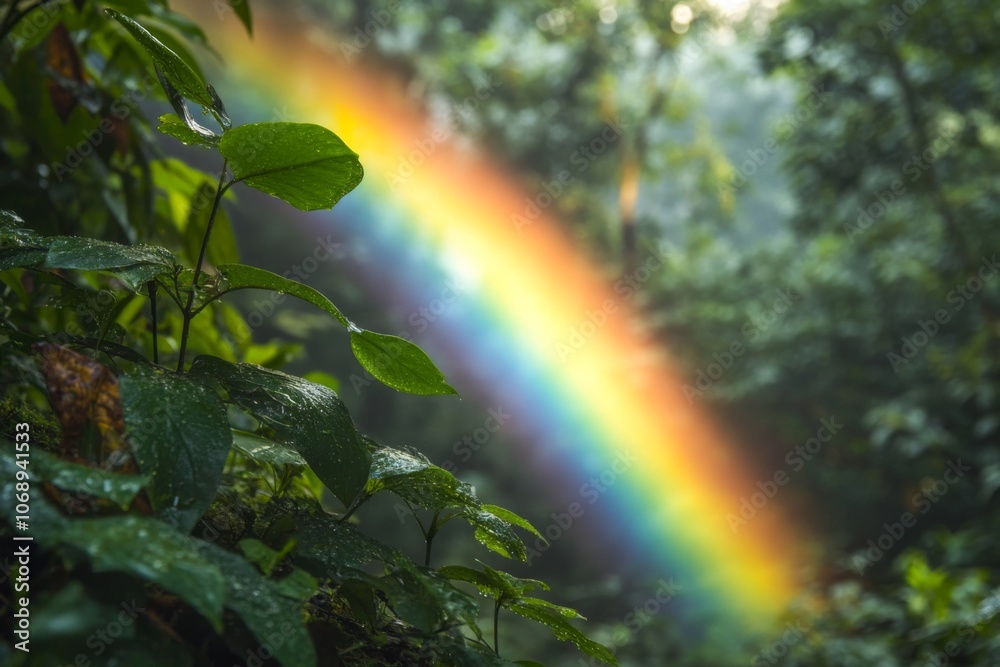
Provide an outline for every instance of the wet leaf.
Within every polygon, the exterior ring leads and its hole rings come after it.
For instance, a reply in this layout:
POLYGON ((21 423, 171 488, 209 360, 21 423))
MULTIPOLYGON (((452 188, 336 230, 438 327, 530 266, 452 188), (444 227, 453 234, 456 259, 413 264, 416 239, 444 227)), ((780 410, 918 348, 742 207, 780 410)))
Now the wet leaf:
POLYGON ((302 210, 329 209, 362 181, 363 170, 356 153, 349 148, 331 131, 318 125, 286 122, 270 122, 245 125, 233 128, 224 134, 219 145, 220 151, 227 160, 236 180, 283 200, 302 210))
POLYGON ((216 267, 223 282, 220 295, 243 289, 261 289, 291 295, 318 307, 329 313, 342 325, 349 328, 352 324, 331 301, 311 287, 259 268, 238 264, 224 264, 216 267))
POLYGON ((224 406, 215 392, 190 378, 141 368, 122 377, 122 401, 130 439, 141 470, 152 476, 148 494, 157 515, 183 532, 189 532, 211 503, 216 494, 232 439, 224 406))
POLYGON ((473 598, 455 588, 446 578, 432 570, 405 562, 378 580, 378 586, 386 594, 393 609, 401 619, 421 630, 430 633, 438 629, 449 619, 458 619, 475 628, 478 611, 478 606, 473 598))
POLYGON ((317 664, 315 650, 304 622, 304 606, 283 595, 280 586, 260 573, 253 565, 239 555, 224 550, 207 542, 197 542, 200 554, 225 573, 225 607, 238 614, 252 633, 272 651, 276 660, 287 667, 304 667, 317 664), (274 637, 281 637, 283 641, 275 641, 274 637))
POLYGON ((113 9, 105 9, 107 13, 124 27, 139 43, 148 54, 167 80, 186 98, 210 108, 213 104, 213 100, 201 78, 173 51, 167 47, 136 21, 113 9))
POLYGON ((618 665, 618 661, 607 647, 590 639, 574 626, 567 621, 563 614, 550 608, 532 603, 527 600, 518 600, 504 607, 515 613, 548 627, 559 640, 571 642, 589 656, 599 659, 608 664, 618 665))
POLYGON ((339 521, 332 516, 315 513, 311 515, 297 515, 295 521, 295 530, 298 558, 306 562, 312 562, 310 567, 302 566, 318 577, 338 577, 354 569, 361 568, 373 562, 394 563, 406 559, 400 552, 362 533, 351 524, 339 521))
POLYGON ((431 360, 419 347, 399 337, 362 330, 351 330, 351 346, 355 356, 368 372, 377 379, 392 388, 414 394, 428 395, 457 394, 456 390, 445 382, 444 377, 431 360))
POLYGON ((32 453, 31 463, 35 480, 51 484, 66 492, 86 494, 93 497, 111 501, 125 510, 149 481, 149 475, 133 475, 121 473, 114 473, 62 460, 36 448, 32 453))
POLYGON ((95 572, 121 572, 158 584, 188 602, 216 627, 220 630, 224 590, 223 575, 216 566, 206 560, 198 553, 190 539, 158 520, 135 515, 126 515, 122 517, 65 519, 46 525, 33 521, 36 539, 48 546, 69 548, 69 556, 79 552, 86 556, 95 572))
POLYGON ((186 121, 175 114, 164 114, 159 117, 160 123, 158 127, 159 131, 180 141, 186 145, 194 145, 209 148, 216 148, 218 143, 218 136, 213 133, 206 134, 193 130, 186 121))
POLYGON ((325 387, 281 372, 246 363, 232 364, 214 357, 200 356, 192 363, 191 374, 220 382, 233 403, 248 411, 277 432, 282 442, 300 453, 317 476, 343 504, 349 505, 363 488, 368 477, 371 457, 360 437, 346 408, 336 393, 325 387))
POLYGON ((43 267, 53 269, 103 270, 118 274, 135 292, 147 282, 160 275, 172 273, 175 262, 173 255, 163 247, 148 245, 126 245, 80 237, 52 237, 48 239, 48 251, 43 267))
POLYGON ((235 449, 249 458, 259 463, 265 463, 277 467, 288 465, 303 466, 307 465, 305 459, 292 447, 263 437, 256 434, 233 429, 233 445, 235 449))

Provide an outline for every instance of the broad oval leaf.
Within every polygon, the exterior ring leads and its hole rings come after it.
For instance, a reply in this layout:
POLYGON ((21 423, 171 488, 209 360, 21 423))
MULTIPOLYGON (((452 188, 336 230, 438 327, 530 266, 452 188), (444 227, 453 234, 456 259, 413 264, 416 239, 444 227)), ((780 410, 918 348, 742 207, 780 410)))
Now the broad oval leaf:
POLYGON ((137 40, 166 78, 183 96, 212 109, 214 102, 204 83, 182 58, 152 35, 149 31, 132 19, 113 9, 106 9, 107 13, 118 22, 137 40))
POLYGON ((129 438, 141 470, 152 475, 149 491, 150 499, 157 515, 185 532, 189 532, 211 503, 215 496, 232 442, 232 437, 224 406, 216 393, 209 388, 184 376, 153 372, 141 368, 120 378, 120 392, 129 438))
POLYGON ((388 386, 398 390, 421 395, 438 395, 457 394, 457 391, 446 382, 443 375, 430 358, 416 345, 400 337, 363 330, 351 330, 351 346, 356 358, 372 376, 388 386))
POLYGON ((264 576, 250 563, 242 557, 207 542, 197 542, 201 555, 226 574, 225 589, 225 607, 237 613, 259 641, 267 643, 276 660, 288 667, 315 665, 317 656, 304 621, 302 606, 284 595, 278 583, 264 576), (278 636, 284 641, 275 641, 278 636))
POLYGON ((237 264, 225 264, 216 267, 219 274, 224 280, 221 284, 220 296, 226 293, 242 289, 262 289, 290 295, 305 301, 326 311, 345 327, 350 328, 352 324, 332 302, 316 290, 306 285, 256 267, 237 264))
POLYGON ((36 540, 47 546, 65 548, 71 556, 81 553, 87 557, 94 572, 121 572, 157 584, 180 597, 204 616, 217 630, 221 630, 224 589, 223 576, 217 567, 203 558, 195 549, 191 539, 163 523, 152 518, 133 514, 106 518, 66 519, 50 508, 41 513, 43 500, 35 500, 32 526, 36 540), (38 521, 43 516, 49 520, 38 521))
POLYGON ((325 387, 281 372, 246 363, 233 364, 211 356, 200 356, 192 363, 191 374, 220 382, 233 403, 248 411, 278 433, 284 443, 298 451, 318 477, 343 504, 349 505, 363 488, 368 478, 371 456, 345 406, 336 393, 325 387))
POLYGON ((318 125, 286 122, 269 122, 244 125, 233 128, 224 134, 219 145, 220 152, 226 158, 236 180, 283 200, 302 210, 328 209, 359 184, 363 176, 363 170, 357 155, 333 132, 318 125))

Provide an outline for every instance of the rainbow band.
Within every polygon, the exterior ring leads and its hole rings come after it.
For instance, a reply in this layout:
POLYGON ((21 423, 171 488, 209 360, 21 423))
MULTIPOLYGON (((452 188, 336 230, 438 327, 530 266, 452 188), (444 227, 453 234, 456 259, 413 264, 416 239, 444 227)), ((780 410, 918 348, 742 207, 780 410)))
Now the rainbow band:
MULTIPOLYGON (((439 295, 450 274, 469 275, 476 286, 461 298, 446 326, 435 324, 427 347, 446 370, 456 371, 516 417, 518 429, 564 463, 572 460, 583 480, 611 469, 624 453, 632 460, 624 479, 601 495, 602 515, 614 514, 617 524, 686 588, 684 596, 707 602, 745 627, 772 617, 795 595, 800 538, 771 505, 735 533, 726 519, 756 488, 737 451, 683 392, 682 383, 667 367, 662 351, 633 328, 637 320, 624 284, 611 285, 568 239, 548 212, 531 210, 525 195, 486 157, 459 151, 428 125, 426 115, 410 106, 396 78, 366 65, 347 65, 337 49, 325 51, 310 41, 306 29, 258 14, 252 43, 228 20, 213 38, 233 74, 266 91, 279 110, 288 100, 297 119, 329 126, 360 154, 367 173, 364 182, 332 214, 345 233, 363 237, 379 272, 386 273, 408 303, 425 304, 439 295)), ((652 272, 660 259, 652 255, 638 262, 652 272)))

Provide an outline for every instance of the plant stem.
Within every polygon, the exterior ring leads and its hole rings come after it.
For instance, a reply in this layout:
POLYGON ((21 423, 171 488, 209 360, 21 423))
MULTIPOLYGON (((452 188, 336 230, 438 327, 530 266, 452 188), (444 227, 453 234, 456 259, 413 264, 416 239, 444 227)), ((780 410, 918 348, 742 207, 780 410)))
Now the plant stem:
POLYGON ((500 608, 501 608, 500 599, 497 599, 495 604, 494 619, 494 652, 499 658, 498 641, 498 624, 500 608))
POLYGON ((147 286, 150 302, 152 337, 152 355, 154 364, 158 364, 158 338, 157 301, 157 283, 155 280, 149 282, 147 286))
POLYGON ((425 567, 430 567, 431 552, 433 541, 438 531, 438 519, 440 511, 436 511, 433 517, 430 525, 425 535, 426 544, 425 555, 425 567))
POLYGON ((182 312, 183 318, 183 323, 179 353, 177 372, 183 372, 190 326, 193 316, 192 311, 196 292, 213 225, 218 212, 222 197, 232 182, 228 183, 224 182, 229 161, 224 161, 206 229, 200 251, 186 305, 182 312))

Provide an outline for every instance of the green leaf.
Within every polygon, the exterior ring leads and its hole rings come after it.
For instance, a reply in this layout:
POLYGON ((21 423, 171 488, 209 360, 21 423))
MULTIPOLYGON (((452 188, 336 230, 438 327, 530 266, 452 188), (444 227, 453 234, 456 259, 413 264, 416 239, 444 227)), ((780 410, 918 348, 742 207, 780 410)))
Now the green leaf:
POLYGON ((159 521, 138 515, 127 515, 119 517, 65 520, 50 533, 40 532, 37 523, 33 523, 36 538, 46 543, 55 543, 83 553, 87 556, 95 572, 123 572, 160 585, 188 602, 217 628, 221 629, 224 582, 220 570, 200 556, 190 539, 159 521))
POLYGON ((152 475, 149 492, 151 502, 157 515, 185 532, 190 531, 215 497, 232 440, 224 405, 214 391, 184 376, 155 372, 140 368, 120 379, 121 399, 130 442, 135 452, 141 470, 152 475))
POLYGON ((244 26, 248 34, 252 35, 253 31, 253 25, 251 9, 249 0, 224 0, 225 4, 229 6, 236 14, 244 26))
POLYGON ((231 129, 223 135, 218 148, 227 160, 236 180, 283 200, 302 210, 328 209, 359 184, 363 176, 363 170, 356 153, 347 147, 339 137, 329 130, 318 125, 284 122, 272 122, 245 125, 231 129))
POLYGON ((475 629, 478 610, 475 600, 450 584, 445 577, 429 569, 419 567, 411 563, 404 563, 378 580, 378 585, 386 594, 393 609, 402 620, 427 633, 436 631, 449 619, 459 619, 475 629))
POLYGON ((489 504, 483 504, 482 509, 498 517, 508 523, 521 528, 533 534, 547 543, 547 541, 544 537, 532 524, 522 517, 511 511, 495 505, 489 504))
POLYGON ((185 63, 183 59, 157 39, 147 30, 137 22, 114 9, 106 9, 107 13, 116 20, 137 40, 169 82, 185 97, 209 108, 213 107, 213 100, 201 78, 185 63))
POLYGON ((172 273, 175 262, 173 255, 163 247, 148 245, 126 245, 80 237, 52 237, 47 240, 49 245, 43 268, 55 269, 102 270, 118 274, 135 291, 146 282, 160 275, 172 273))
POLYGON ((262 269, 240 264, 225 264, 215 267, 223 280, 219 296, 239 289, 262 289, 290 295, 317 306, 330 314, 345 327, 349 328, 353 325, 332 302, 313 288, 262 269))
POLYGON ((483 594, 505 602, 522 599, 525 594, 536 589, 549 590, 549 586, 541 581, 533 579, 523 579, 495 569, 481 563, 483 570, 479 571, 463 566, 448 566, 440 568, 439 572, 448 578, 467 582, 476 585, 483 594))
POLYGON ((446 383, 443 375, 429 358, 419 347, 399 337, 362 330, 351 330, 351 347, 356 357, 369 373, 387 386, 413 394, 428 395, 457 394, 454 388, 446 383))
POLYGON ((155 69, 158 80, 165 93, 168 100, 178 117, 182 120, 189 130, 208 139, 216 136, 214 132, 198 123, 194 118, 188 106, 187 101, 184 96, 171 82, 164 74, 161 69, 157 67, 155 69))
POLYGON ((446 566, 439 569, 440 574, 450 579, 474 584, 482 594, 498 600, 504 597, 516 597, 516 590, 501 578, 464 566, 446 566))
POLYGON ((298 558, 302 560, 305 568, 317 577, 341 577, 372 562, 394 563, 406 560, 405 556, 396 550, 362 533, 349 523, 342 522, 329 515, 315 513, 310 515, 297 514, 294 521, 298 558))
POLYGON ((527 551, 523 542, 513 530, 512 524, 538 535, 537 531, 525 520, 512 512, 490 505, 480 503, 471 486, 459 481, 449 472, 432 464, 419 453, 381 447, 372 452, 372 468, 366 490, 369 496, 386 489, 413 505, 435 511, 453 508, 459 508, 458 515, 474 527, 476 539, 495 552, 509 558, 527 560, 527 551))
POLYGON ((481 563, 485 572, 492 578, 502 580, 516 591, 516 598, 521 598, 526 594, 537 589, 545 591, 550 591, 549 585, 542 581, 534 579, 516 577, 508 573, 497 570, 483 563, 481 563))
POLYGON ((111 501, 123 509, 127 508, 138 493, 145 487, 149 480, 149 475, 131 475, 111 472, 62 460, 42 450, 37 449, 32 452, 31 464, 35 480, 49 483, 65 491, 73 493, 83 493, 90 496, 111 501))
POLYGON ((305 459, 292 447, 249 432, 233 429, 233 445, 235 449, 249 458, 259 463, 265 463, 279 468, 286 465, 307 466, 305 459))
POLYGON ((351 332, 351 345, 356 358, 373 376, 388 386, 406 392, 425 395, 458 393, 445 382, 443 376, 426 354, 415 345, 401 338, 359 329, 328 299, 316 290, 306 285, 255 267, 238 264, 224 264, 216 267, 223 280, 215 298, 239 289, 263 289, 294 296, 318 307, 331 314, 337 321, 351 332))
POLYGON ((204 134, 194 130, 181 118, 174 114, 164 114, 159 117, 159 131, 180 141, 186 145, 194 145, 212 149, 218 146, 219 137, 213 133, 204 134))
POLYGON ((319 589, 319 583, 316 579, 300 568, 294 568, 288 575, 280 579, 273 580, 279 591, 284 596, 300 602, 304 602, 310 599, 316 594, 319 589))
POLYGON ((290 540, 280 552, 272 549, 258 540, 252 538, 248 538, 240 541, 238 545, 248 561, 256 565, 265 575, 270 576, 274 569, 279 565, 281 561, 294 546, 294 540, 290 540))
POLYGON ((216 380, 222 384, 232 402, 248 411, 277 432, 283 442, 300 453, 318 477, 343 504, 349 505, 363 488, 368 476, 372 456, 361 439, 345 406, 336 393, 323 386, 277 371, 250 364, 232 364, 214 357, 200 356, 192 363, 191 374, 216 380))
POLYGON ((618 662, 611 651, 605 646, 590 639, 574 626, 570 624, 562 614, 544 607, 518 600, 504 606, 515 613, 548 627, 559 640, 571 642, 589 656, 599 659, 608 664, 618 665, 618 662))
POLYGON ((316 653, 304 621, 304 607, 283 595, 279 586, 273 581, 259 573, 254 566, 238 555, 227 551, 207 542, 199 542, 198 546, 203 556, 225 573, 225 607, 237 613, 259 641, 266 644, 280 663, 288 667, 316 665, 316 653), (275 641, 278 636, 284 641, 275 641))
POLYGON ((27 247, 15 247, 13 248, 0 248, 0 271, 6 271, 10 269, 21 267, 30 267, 39 265, 44 261, 47 255, 47 251, 43 249, 27 247))
POLYGON ((369 478, 374 482, 404 475, 414 474, 434 466, 424 455, 416 451, 408 451, 387 447, 378 447, 372 454, 372 464, 369 478))
POLYGON ((496 515, 484 509, 471 507, 462 511, 462 517, 475 527, 475 538, 491 550, 505 557, 525 561, 527 557, 527 551, 523 542, 512 529, 511 525, 496 515))

